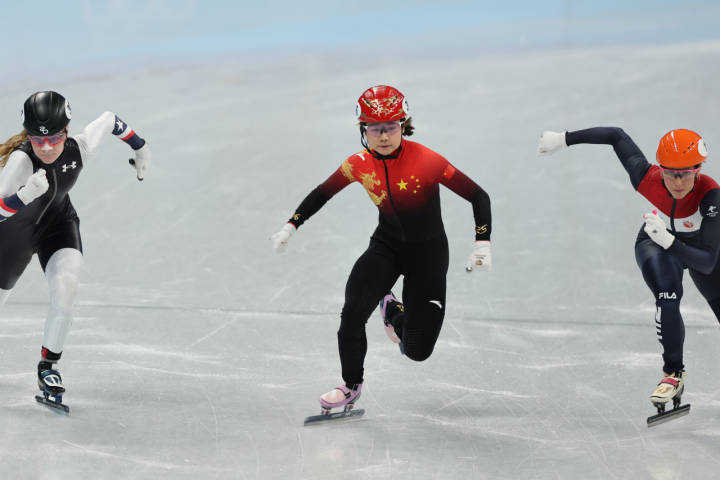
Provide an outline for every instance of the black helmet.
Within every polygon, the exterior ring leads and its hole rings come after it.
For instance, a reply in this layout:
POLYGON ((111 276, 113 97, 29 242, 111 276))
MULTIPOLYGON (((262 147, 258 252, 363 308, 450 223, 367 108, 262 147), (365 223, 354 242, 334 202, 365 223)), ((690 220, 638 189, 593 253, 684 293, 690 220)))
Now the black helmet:
POLYGON ((24 129, 31 135, 35 135, 39 136, 50 135, 60 132, 67 126, 71 118, 71 111, 70 106, 66 99, 58 93, 53 91, 43 91, 32 94, 24 103, 22 114, 22 121, 24 129))

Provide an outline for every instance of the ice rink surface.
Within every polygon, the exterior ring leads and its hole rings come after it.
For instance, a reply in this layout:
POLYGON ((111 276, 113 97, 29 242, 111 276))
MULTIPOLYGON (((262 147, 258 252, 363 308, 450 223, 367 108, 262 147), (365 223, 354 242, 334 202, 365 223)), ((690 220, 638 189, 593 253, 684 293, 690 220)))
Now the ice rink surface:
MULTIPOLYGON (((127 161, 129 148, 109 137, 99 157, 87 165, 71 195, 81 220, 87 272, 82 282, 74 324, 61 364, 71 416, 58 415, 34 403, 35 373, 47 304, 47 286, 35 259, 3 310, 0 333, 0 384, 4 406, 0 411, 0 477, 43 479, 149 478, 288 479, 708 479, 720 469, 720 375, 718 323, 688 278, 682 309, 686 321, 687 417, 648 430, 644 419, 654 411, 646 399, 660 375, 660 350, 653 325, 654 303, 634 262, 633 242, 647 208, 609 147, 584 145, 541 159, 535 154, 539 132, 609 125, 624 127, 652 161, 659 136, 674 127, 700 130, 712 149, 706 172, 719 179, 720 113, 720 42, 538 51, 443 60, 383 59, 370 70, 362 59, 312 55, 176 68, 162 67, 73 79, 55 86, 72 101, 74 132, 109 108, 148 139, 155 157, 143 183, 136 182, 127 161), (305 416, 319 413, 317 397, 340 382, 336 337, 346 278, 375 226, 377 211, 356 183, 336 196, 292 238, 287 254, 275 256, 268 240, 307 193, 361 147, 352 116, 356 97, 370 84, 393 83, 408 96, 416 126, 414 139, 440 152, 489 192, 493 202, 493 272, 467 274, 463 267, 474 237, 470 204, 443 189, 443 212, 451 249, 446 320, 433 356, 423 364, 410 362, 385 338, 377 311, 369 322, 362 419, 303 428, 305 416)), ((12 113, 30 92, 47 87, 39 81, 9 84, 0 95, 0 111, 12 113)), ((19 130, 14 114, 0 117, 3 138, 19 130)))

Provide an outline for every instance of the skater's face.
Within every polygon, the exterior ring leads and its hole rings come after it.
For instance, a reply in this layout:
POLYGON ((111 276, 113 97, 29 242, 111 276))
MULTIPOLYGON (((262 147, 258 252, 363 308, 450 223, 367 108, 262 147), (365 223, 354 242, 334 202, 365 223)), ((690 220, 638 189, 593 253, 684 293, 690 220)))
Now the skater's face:
POLYGON ((57 160, 64 150, 65 141, 67 137, 67 128, 61 132, 56 134, 45 136, 29 136, 31 145, 34 153, 44 164, 51 164, 57 160))
POLYGON ((400 146, 402 138, 402 126, 401 122, 382 122, 368 124, 365 130, 365 135, 369 148, 383 155, 387 155, 393 152, 400 146))
POLYGON ((666 187, 674 199, 682 199, 693 189, 698 173, 699 168, 696 170, 688 171, 688 174, 684 175, 674 174, 671 172, 678 172, 671 170, 663 170, 663 180, 666 187))

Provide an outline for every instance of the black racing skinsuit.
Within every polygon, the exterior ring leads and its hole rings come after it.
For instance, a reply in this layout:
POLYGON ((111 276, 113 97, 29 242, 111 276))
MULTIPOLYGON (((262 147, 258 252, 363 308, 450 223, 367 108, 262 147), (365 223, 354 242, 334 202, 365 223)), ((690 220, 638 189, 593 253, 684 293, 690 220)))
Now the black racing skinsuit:
POLYGON ((72 138, 66 138, 64 151, 54 163, 48 164, 41 162, 34 154, 28 140, 17 148, 27 154, 32 162, 34 172, 41 168, 45 169, 49 185, 47 192, 19 210, 16 214, 0 223, 0 288, 8 290, 13 287, 31 259, 33 254, 37 253, 43 270, 53 253, 63 248, 73 248, 82 252, 82 247, 79 229, 79 220, 71 202, 68 193, 75 183, 83 165, 78 143, 72 138))

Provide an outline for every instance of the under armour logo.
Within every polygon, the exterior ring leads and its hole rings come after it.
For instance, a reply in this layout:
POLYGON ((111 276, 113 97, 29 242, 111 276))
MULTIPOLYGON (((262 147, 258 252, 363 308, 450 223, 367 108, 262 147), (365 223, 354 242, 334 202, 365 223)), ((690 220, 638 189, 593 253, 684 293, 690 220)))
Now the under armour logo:
POLYGON ((49 133, 49 131, 46 127, 41 125, 39 128, 39 131, 44 135, 49 133))
POLYGON ((77 165, 75 160, 70 165, 66 164, 63 164, 62 166, 62 170, 64 174, 69 168, 74 169, 75 169, 77 165))

